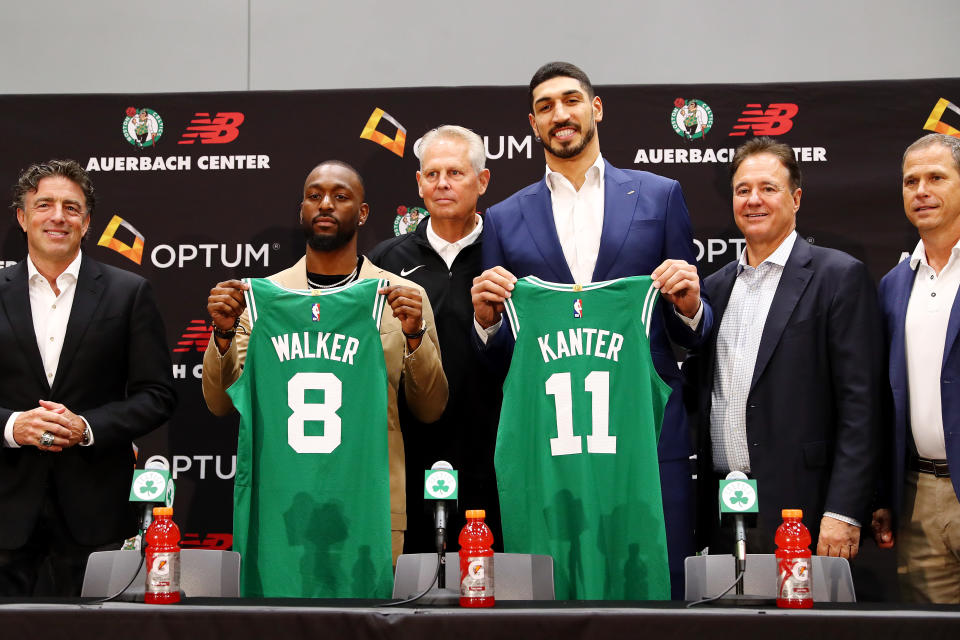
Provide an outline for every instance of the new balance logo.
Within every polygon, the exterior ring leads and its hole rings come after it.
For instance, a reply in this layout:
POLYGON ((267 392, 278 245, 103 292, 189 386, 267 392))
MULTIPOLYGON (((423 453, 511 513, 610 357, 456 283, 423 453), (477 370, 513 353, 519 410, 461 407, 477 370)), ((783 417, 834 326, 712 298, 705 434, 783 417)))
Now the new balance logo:
POLYGON ((744 136, 749 132, 756 136, 778 136, 789 132, 793 126, 792 118, 797 115, 799 108, 795 103, 770 103, 765 110, 760 103, 748 103, 728 136, 744 136))
POLYGON ((239 136, 239 127, 244 121, 244 114, 240 112, 218 112, 215 117, 211 118, 209 113, 203 112, 197 112, 178 144, 194 144, 198 138, 204 144, 223 144, 231 142, 239 136))
POLYGON ((204 352, 210 339, 212 330, 206 320, 191 320, 177 342, 177 346, 173 350, 174 353, 181 353, 193 351, 204 352))

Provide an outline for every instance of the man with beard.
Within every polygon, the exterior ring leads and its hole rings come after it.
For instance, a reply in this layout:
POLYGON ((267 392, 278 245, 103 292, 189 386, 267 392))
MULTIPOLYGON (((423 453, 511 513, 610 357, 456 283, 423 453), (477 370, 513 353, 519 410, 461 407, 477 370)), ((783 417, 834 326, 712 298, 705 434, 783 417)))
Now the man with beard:
MULTIPOLYGON (((651 355, 660 376, 671 388, 658 448, 673 597, 682 596, 684 558, 693 552, 692 481, 689 460, 692 449, 681 397, 682 378, 670 342, 689 348, 698 344, 712 325, 712 310, 701 298, 689 216, 679 183, 647 172, 616 169, 601 157, 596 125, 603 118, 603 106, 585 73, 571 63, 553 62, 540 67, 529 84, 530 126, 545 149, 546 177, 487 209, 483 255, 484 272, 474 281, 472 292, 476 331, 482 350, 505 371, 513 345, 512 333, 502 320, 502 311, 517 278, 532 275, 553 282, 583 284, 636 275, 652 275, 665 303, 654 316, 650 333, 651 355)), ((624 312, 639 314, 640 300, 635 308, 624 312)))
MULTIPOLYGON (((388 379, 388 435, 392 545, 394 563, 401 551, 406 523, 404 454, 397 407, 397 394, 402 378, 406 404, 418 420, 427 423, 437 420, 444 410, 447 398, 447 383, 441 364, 439 343, 429 300, 421 287, 379 268, 357 253, 357 228, 365 223, 369 214, 369 205, 365 202, 362 178, 354 168, 339 160, 328 160, 315 167, 306 178, 300 216, 306 240, 306 255, 290 268, 268 277, 287 289, 314 290, 334 289, 362 278, 388 279, 390 285, 379 291, 388 297, 380 323, 380 333, 388 379)), ((214 328, 203 362, 203 392, 208 408, 217 416, 225 415, 235 408, 226 391, 240 376, 245 360, 252 324, 243 293, 250 287, 237 279, 218 283, 211 291, 207 306, 214 328)))

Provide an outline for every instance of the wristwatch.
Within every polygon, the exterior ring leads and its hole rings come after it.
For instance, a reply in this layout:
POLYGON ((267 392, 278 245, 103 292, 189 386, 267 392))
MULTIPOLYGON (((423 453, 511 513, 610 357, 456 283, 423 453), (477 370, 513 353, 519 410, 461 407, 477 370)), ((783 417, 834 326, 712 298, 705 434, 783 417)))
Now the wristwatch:
POLYGON ((90 444, 91 436, 91 430, 88 424, 85 428, 80 441, 80 446, 86 446, 90 444))
POLYGON ((425 320, 422 320, 421 326, 419 330, 413 334, 409 334, 402 331, 403 335, 408 339, 412 340, 416 339, 420 339, 426 333, 427 327, 425 320))

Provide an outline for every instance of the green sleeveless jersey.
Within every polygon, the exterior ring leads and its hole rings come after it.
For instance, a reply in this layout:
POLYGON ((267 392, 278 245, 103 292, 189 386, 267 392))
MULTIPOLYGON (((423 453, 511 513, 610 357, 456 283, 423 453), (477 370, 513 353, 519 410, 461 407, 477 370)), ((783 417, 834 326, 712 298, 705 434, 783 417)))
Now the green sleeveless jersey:
POLYGON ((389 598, 392 590, 392 569, 387 420, 387 379, 379 325, 386 298, 376 292, 386 281, 365 279, 335 289, 298 291, 286 289, 268 279, 248 279, 247 306, 253 324, 242 375, 227 391, 241 415, 234 494, 234 549, 242 554, 241 589, 245 597, 389 598))
POLYGON ((670 389, 654 369, 648 341, 650 318, 659 295, 648 275, 582 285, 548 283, 531 276, 518 280, 505 308, 516 342, 506 382, 495 454, 505 551, 552 555, 557 599, 653 600, 670 598, 670 586, 657 454, 657 442, 670 389))

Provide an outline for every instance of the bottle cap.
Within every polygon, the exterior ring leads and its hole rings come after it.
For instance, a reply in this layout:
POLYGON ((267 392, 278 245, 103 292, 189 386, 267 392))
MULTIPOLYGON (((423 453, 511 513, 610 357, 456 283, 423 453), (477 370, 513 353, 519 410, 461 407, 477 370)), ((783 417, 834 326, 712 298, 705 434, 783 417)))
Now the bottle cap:
POLYGON ((802 518, 803 514, 802 509, 782 509, 781 514, 782 518, 802 518))
POLYGON ((485 518, 485 510, 479 509, 475 509, 473 510, 467 510, 465 513, 465 517, 468 519, 472 519, 485 518))
POLYGON ((153 507, 153 513, 154 517, 161 516, 172 516, 173 512, 173 507, 153 507))

